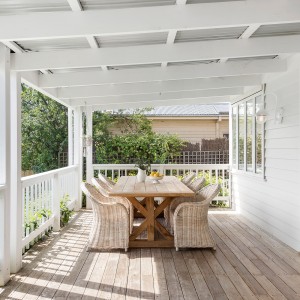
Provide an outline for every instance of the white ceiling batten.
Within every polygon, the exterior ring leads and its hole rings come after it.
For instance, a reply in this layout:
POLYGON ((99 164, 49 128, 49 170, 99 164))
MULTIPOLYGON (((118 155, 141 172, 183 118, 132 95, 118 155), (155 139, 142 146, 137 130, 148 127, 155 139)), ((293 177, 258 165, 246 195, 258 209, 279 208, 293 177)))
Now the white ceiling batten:
POLYGON ((181 62, 197 60, 204 60, 226 58, 259 57, 260 56, 275 55, 300 52, 300 35, 294 35, 292 36, 268 37, 262 39, 260 38, 232 40, 218 40, 188 43, 182 43, 170 45, 153 45, 129 47, 71 50, 55 51, 47 53, 42 52, 32 53, 12 54, 12 69, 18 71, 28 71, 40 69, 54 69, 77 68, 95 67, 103 65, 132 65, 161 63, 165 61, 181 62))
MULTIPOLYGON (((17 44, 17 43, 10 41, 4 41, 3 44, 7 46, 9 48, 16 53, 24 53, 24 49, 17 44)), ((44 69, 40 69, 40 72, 44 74, 50 74, 49 70, 44 69)))
POLYGON ((202 90, 226 88, 262 85, 261 75, 253 75, 249 76, 245 76, 236 76, 217 78, 196 79, 184 80, 175 80, 159 82, 158 81, 152 82, 132 83, 112 85, 111 84, 80 87, 64 88, 50 89, 46 89, 57 97, 61 99, 90 98, 94 97, 117 96, 126 95, 149 94, 171 92, 190 91, 195 90, 199 91, 202 90))
MULTIPOLYGON (((173 30, 175 29, 169 31, 166 43, 169 44, 173 44, 175 40, 177 34, 177 30, 173 30)), ((179 5, 185 5, 187 0, 176 0, 176 4, 179 5)), ((166 62, 162 62, 161 66, 164 67, 166 67, 168 64, 167 60, 166 62)))
POLYGON ((81 11, 83 10, 80 0, 67 0, 73 12, 74 11, 81 11))
MULTIPOLYGON (((260 26, 260 25, 255 24, 257 25, 251 25, 246 28, 244 32, 240 35, 239 39, 247 39, 251 37, 260 26)), ((221 60, 220 58, 220 63, 224 63, 224 62, 228 61, 228 58, 222 58, 221 60)))
MULTIPOLYGON (((177 105, 181 105, 183 100, 181 99, 172 99, 174 100, 170 100, 164 101, 165 100, 147 101, 140 102, 114 103, 106 103, 102 104, 92 105, 92 109, 93 111, 104 110, 121 109, 136 108, 145 108, 163 106, 177 105)), ((213 97, 208 97, 189 99, 185 99, 184 101, 184 105, 201 104, 209 104, 222 103, 226 103, 230 102, 228 96, 217 96, 213 97)))
MULTIPOLYGON (((67 0, 72 10, 72 11, 77 12, 83 11, 83 7, 80 1, 81 0, 67 0)), ((86 36, 86 38, 91 48, 99 48, 99 46, 94 36, 90 35, 88 36, 86 36)), ((107 69, 107 67, 105 66, 101 66, 102 70, 106 71, 107 69)))
POLYGON ((39 85, 44 88, 68 87, 73 86, 82 86, 97 85, 130 83, 143 82, 148 82, 202 78, 208 78, 232 76, 252 75, 279 72, 283 72, 287 70, 287 65, 285 60, 268 60, 229 62, 225 64, 220 64, 204 65, 200 68, 194 65, 178 66, 174 66, 166 68, 157 68, 137 69, 121 70, 114 72, 91 71, 81 72, 72 72, 59 74, 43 75, 39 75, 39 85))
POLYGON ((172 101, 181 101, 189 99, 212 97, 227 96, 228 98, 232 95, 242 95, 245 89, 241 87, 236 87, 234 88, 228 88, 209 90, 191 91, 169 92, 161 93, 145 94, 133 95, 111 96, 100 97, 73 99, 69 99, 69 103, 73 106, 93 105, 102 104, 107 104, 130 103, 140 103, 145 102, 154 103, 157 101, 163 101, 167 102, 172 103, 172 101))
POLYGON ((1 16, 0 23, 0 28, 6 28, 0 32, 0 40, 11 40, 38 39, 86 36, 98 36, 118 34, 139 33, 168 31, 172 29, 177 30, 214 28, 246 26, 258 24, 262 25, 273 24, 285 24, 300 21, 300 1, 296 0, 289 0, 287 5, 286 0, 276 0, 276 5, 270 5, 270 1, 252 0, 250 1, 236 1, 187 5, 174 5, 101 10, 90 10, 76 13, 65 11, 58 11, 54 14, 50 12, 21 14, 17 15, 7 15, 1 16), (26 26, 15 26, 15 24, 26 24, 26 26), (39 25, 44 23, 44 27, 39 25))

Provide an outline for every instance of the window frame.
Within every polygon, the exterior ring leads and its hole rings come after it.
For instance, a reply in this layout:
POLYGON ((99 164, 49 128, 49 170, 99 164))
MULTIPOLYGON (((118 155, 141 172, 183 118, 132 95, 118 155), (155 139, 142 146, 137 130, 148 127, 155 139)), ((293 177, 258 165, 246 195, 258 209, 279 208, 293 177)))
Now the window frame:
POLYGON ((265 108, 265 99, 263 91, 259 91, 240 100, 236 102, 231 105, 231 132, 230 136, 232 137, 232 151, 231 168, 234 173, 239 173, 265 179, 265 123, 260 126, 262 126, 261 147, 261 173, 257 173, 257 137, 256 133, 257 125, 255 116, 256 114, 256 106, 258 97, 262 97, 263 108, 265 108), (247 143, 248 125, 247 102, 252 101, 253 108, 252 119, 252 124, 251 128, 252 134, 252 146, 251 144, 252 151, 251 155, 252 165, 252 170, 247 170, 247 143), (244 153, 244 162, 243 167, 244 168, 240 169, 239 155, 239 149, 240 145, 239 140, 239 107, 242 103, 244 106, 244 143, 243 147, 244 153), (233 137, 235 137, 235 153, 234 152, 233 142, 233 137), (235 123, 234 122, 234 109, 236 110, 235 123), (235 134, 233 130, 235 126, 235 134), (234 154, 236 159, 234 161, 234 154))

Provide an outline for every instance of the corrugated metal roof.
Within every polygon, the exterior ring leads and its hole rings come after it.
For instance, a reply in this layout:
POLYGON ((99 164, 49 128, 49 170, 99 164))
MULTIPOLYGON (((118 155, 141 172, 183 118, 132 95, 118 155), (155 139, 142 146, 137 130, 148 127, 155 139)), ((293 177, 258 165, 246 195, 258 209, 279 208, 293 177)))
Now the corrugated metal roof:
POLYGON ((161 44, 165 44, 167 40, 168 33, 166 32, 155 32, 151 33, 129 34, 120 35, 106 36, 96 37, 96 39, 101 48, 107 47, 111 47, 134 46, 142 45, 161 44))
POLYGON ((161 64, 159 63, 155 63, 157 64, 146 64, 132 65, 128 65, 112 66, 108 66, 108 70, 117 70, 134 69, 146 68, 157 67, 161 67, 161 64))
POLYGON ((34 12, 43 12, 64 11, 70 11, 71 9, 67 1, 65 0, 1 0, 0 3, 0 15, 14 14, 18 14, 34 12))
POLYGON ((247 57, 231 58, 228 59, 228 61, 248 61, 259 60, 263 60, 270 59, 270 60, 275 58, 279 55, 271 55, 269 56, 261 56, 247 57))
POLYGON ((287 35, 300 34, 300 23, 291 23, 289 24, 281 24, 267 25, 263 25, 258 28, 251 37, 251 38, 256 37, 275 36, 282 35, 287 35))
POLYGON ((50 69, 51 73, 56 74, 61 74, 75 72, 81 72, 98 71, 102 71, 101 67, 91 67, 87 68, 76 68, 60 69, 55 69, 51 70, 50 69))
POLYGON ((229 113, 229 104, 215 104, 213 105, 185 105, 165 106, 157 107, 153 109, 153 110, 146 113, 145 114, 145 115, 150 116, 178 116, 176 117, 183 116, 211 116, 228 115, 229 113))
POLYGON ((123 8, 138 7, 154 6, 171 5, 176 3, 176 0, 81 0, 81 3, 84 10, 101 9, 123 8))
POLYGON ((216 63, 220 60, 201 60, 197 61, 190 61, 174 62, 170 62, 169 61, 168 66, 173 66, 190 65, 196 65, 207 64, 216 63))
POLYGON ((207 3, 222 2, 237 1, 241 1, 239 0, 187 0, 187 4, 192 4, 203 3, 207 3))
POLYGON ((50 51, 68 49, 91 48, 86 38, 84 37, 77 37, 75 38, 66 38, 50 39, 28 40, 20 41, 16 41, 16 43, 20 46, 26 51, 32 51, 39 52, 50 51))
POLYGON ((188 42, 202 41, 209 40, 233 39, 238 39, 241 35, 247 28, 247 26, 244 26, 240 27, 218 28, 206 29, 186 30, 182 31, 178 31, 175 39, 175 43, 188 42))

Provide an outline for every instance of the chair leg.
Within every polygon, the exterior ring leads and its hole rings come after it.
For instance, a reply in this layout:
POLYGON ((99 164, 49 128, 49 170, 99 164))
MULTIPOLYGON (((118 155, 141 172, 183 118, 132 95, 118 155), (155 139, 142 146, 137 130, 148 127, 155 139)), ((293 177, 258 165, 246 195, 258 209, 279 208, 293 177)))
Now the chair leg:
POLYGON ((179 249, 180 248, 176 247, 176 251, 179 251, 179 249))

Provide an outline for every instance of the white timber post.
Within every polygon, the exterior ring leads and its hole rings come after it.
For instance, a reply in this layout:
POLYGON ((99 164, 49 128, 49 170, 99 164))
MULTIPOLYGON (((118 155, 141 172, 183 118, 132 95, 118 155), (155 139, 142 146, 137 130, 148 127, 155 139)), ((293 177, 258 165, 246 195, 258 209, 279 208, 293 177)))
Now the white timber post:
POLYGON ((10 50, 0 43, 0 184, 6 186, 0 199, 0 287, 10 280, 10 105, 9 107, 10 99, 10 50))
POLYGON ((74 140, 73 127, 74 129, 73 122, 73 110, 72 108, 68 108, 68 166, 72 166, 74 163, 74 140))
MULTIPOLYGON (((93 145, 89 145, 91 146, 86 147, 86 181, 91 184, 91 180, 93 176, 93 145)), ((92 137, 93 127, 93 112, 91 107, 88 107, 86 111, 86 134, 88 137, 92 137)), ((86 207, 87 209, 91 209, 91 204, 89 199, 87 197, 86 202, 86 207)))
POLYGON ((23 211, 21 177, 21 105, 21 77, 19 73, 13 71, 11 74, 11 91, 10 89, 11 97, 11 172, 11 194, 10 192, 11 200, 11 225, 10 229, 11 235, 11 255, 10 259, 11 273, 16 273, 22 268, 22 249, 23 211))
POLYGON ((82 194, 81 190, 80 185, 82 181, 83 161, 82 154, 82 133, 83 131, 82 112, 80 107, 78 107, 74 109, 74 164, 78 166, 76 179, 76 185, 78 188, 77 196, 77 200, 75 205, 74 210, 77 211, 82 207, 82 194))
POLYGON ((60 200, 59 181, 59 174, 57 173, 55 173, 53 178, 52 197, 52 208, 54 217, 53 230, 55 231, 59 231, 60 229, 60 200))

